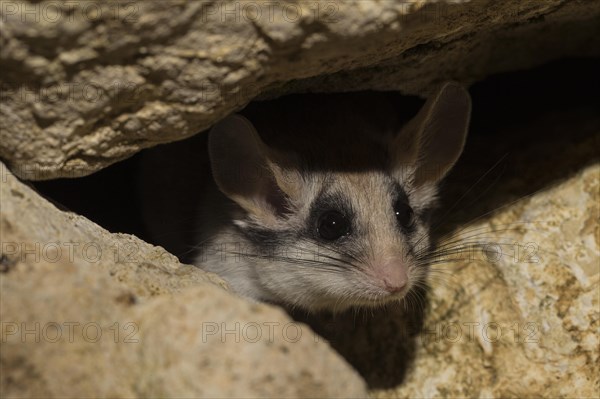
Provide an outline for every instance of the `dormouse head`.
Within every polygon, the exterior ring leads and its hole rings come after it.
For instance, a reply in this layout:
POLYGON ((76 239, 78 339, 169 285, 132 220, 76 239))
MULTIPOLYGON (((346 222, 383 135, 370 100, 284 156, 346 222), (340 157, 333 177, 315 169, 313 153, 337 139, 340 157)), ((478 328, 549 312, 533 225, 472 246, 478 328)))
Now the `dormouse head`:
MULTIPOLYGON (((319 168, 295 152, 282 152, 266 145, 248 120, 238 115, 230 116, 216 125, 209 135, 209 151, 214 178, 220 190, 240 207, 241 212, 232 223, 243 243, 244 267, 250 267, 264 294, 261 298, 310 310, 324 309, 339 310, 354 306, 369 307, 402 300, 412 288, 424 282, 428 268, 423 259, 430 246, 427 216, 434 204, 439 182, 453 166, 462 152, 468 128, 471 104, 467 90, 455 83, 446 83, 424 106, 411 122, 379 143, 371 166, 365 167, 363 158, 360 168, 326 167, 327 162, 318 163, 319 168)), ((352 159, 347 159, 331 165, 352 164, 352 159)), ((364 146, 366 152, 374 147, 364 146)))

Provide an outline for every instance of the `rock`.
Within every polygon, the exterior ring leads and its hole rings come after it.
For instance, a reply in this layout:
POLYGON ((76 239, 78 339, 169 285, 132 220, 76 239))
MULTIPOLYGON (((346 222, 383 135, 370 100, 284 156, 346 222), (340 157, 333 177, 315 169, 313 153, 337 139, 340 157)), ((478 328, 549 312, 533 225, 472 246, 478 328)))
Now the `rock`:
POLYGON ((600 352, 598 347, 600 271, 599 256, 598 215, 600 199, 600 164, 595 164, 584 169, 567 181, 545 192, 520 200, 486 220, 466 226, 456 237, 463 237, 469 242, 476 240, 485 243, 463 255, 464 261, 448 266, 453 275, 448 284, 435 284, 430 296, 432 313, 424 323, 424 332, 419 338, 414 363, 404 383, 394 394, 403 397, 587 397, 594 397, 598 394, 600 352))
POLYGON ((16 179, 2 164, 0 199, 2 197, 0 273, 1 310, 0 393, 1 397, 241 397, 366 397, 364 382, 335 352, 306 325, 294 322, 281 310, 270 305, 249 303, 229 293, 223 281, 192 266, 179 264, 175 257, 132 236, 109 233, 83 217, 59 210, 16 179))
POLYGON ((210 127, 213 123, 259 95, 270 96, 299 91, 339 91, 363 89, 399 90, 405 93, 424 96, 443 80, 453 79, 468 84, 493 73, 530 67, 561 56, 587 56, 600 54, 600 3, 569 0, 491 2, 487 0, 442 2, 427 0, 412 3, 388 1, 308 2, 300 5, 284 2, 144 2, 110 3, 2 2, 1 54, 0 156, 20 178, 34 180, 87 175, 155 144, 183 139, 210 127))

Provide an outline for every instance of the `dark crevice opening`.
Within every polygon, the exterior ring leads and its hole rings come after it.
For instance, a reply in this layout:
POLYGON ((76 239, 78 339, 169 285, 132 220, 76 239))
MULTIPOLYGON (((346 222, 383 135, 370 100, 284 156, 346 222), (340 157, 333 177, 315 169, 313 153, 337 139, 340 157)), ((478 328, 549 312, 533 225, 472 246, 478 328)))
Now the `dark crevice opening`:
MULTIPOLYGON (((570 118, 590 118, 589 125, 597 123, 597 111, 600 107, 600 73, 600 59, 570 58, 552 62, 535 69, 495 75, 473 85, 469 88, 473 101, 473 109, 470 133, 465 151, 456 168, 445 182, 443 193, 451 193, 452 189, 448 187, 453 180, 469 180, 463 176, 454 176, 466 173, 466 167, 484 159, 490 162, 478 165, 469 175, 482 175, 482 168, 490 167, 503 156, 508 154, 500 168, 505 175, 511 172, 505 167, 511 163, 512 155, 537 144, 550 141, 561 142, 568 147, 588 133, 565 130, 561 135, 557 132, 532 131, 524 135, 520 127, 547 119, 551 121, 568 123, 570 118), (506 132, 512 130, 514 134, 506 137, 506 132)), ((122 232, 134 234, 142 238, 147 237, 139 204, 143 201, 139 188, 140 153, 132 157, 86 177, 74 179, 62 179, 34 182, 34 186, 41 194, 71 210, 88 218, 112 232, 122 232)), ((568 176, 597 157, 597 153, 587 159, 574 159, 567 169, 547 169, 535 179, 537 183, 529 188, 531 192, 568 176)), ((422 99, 409 96, 398 96, 399 112, 404 120, 410 119, 418 110, 423 103, 422 99)), ((188 140, 202 143, 204 138, 196 136, 188 140)), ((442 195, 442 201, 449 199, 442 195)), ((565 156, 561 152, 556 157, 565 156)), ((593 130, 592 125, 586 130, 593 130)), ((498 205, 503 201, 499 198, 498 205)))

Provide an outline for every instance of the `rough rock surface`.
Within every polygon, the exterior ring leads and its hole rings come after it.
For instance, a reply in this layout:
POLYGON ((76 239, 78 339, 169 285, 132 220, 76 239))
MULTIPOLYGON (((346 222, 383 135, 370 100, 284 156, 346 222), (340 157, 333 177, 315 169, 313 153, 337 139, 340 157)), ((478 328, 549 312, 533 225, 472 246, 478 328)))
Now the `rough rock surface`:
MULTIPOLYGON (((487 220, 469 225, 453 238, 464 237, 464 242, 478 241, 486 244, 461 255, 468 260, 451 265, 453 276, 447 284, 435 284, 431 296, 431 307, 436 309, 424 324, 424 333, 419 337, 413 366, 404 384, 398 390, 402 397, 567 397, 596 398, 600 389, 600 352, 599 348, 600 308, 600 236, 599 231, 600 163, 586 168, 569 180, 546 192, 517 202, 487 220), (431 374, 431 369, 438 369, 436 375, 431 374)), ((387 397, 384 390, 379 396, 387 397)))
POLYGON ((205 129, 219 119, 261 94, 272 95, 286 92, 366 89, 400 90, 406 93, 425 95, 442 80, 454 79, 468 84, 491 73, 529 67, 563 55, 600 55, 600 3, 593 1, 563 0, 513 0, 500 2, 488 0, 441 2, 422 0, 413 2, 379 1, 320 1, 297 3, 289 1, 262 2, 216 1, 64 2, 3 2, 0 12, 0 60, 2 96, 0 107, 0 157, 22 178, 34 180, 86 175, 156 144, 182 139, 205 129))
POLYGON ((60 211, 18 180, 2 164, 0 229, 2 250, 0 256, 0 336, 2 347, 0 354, 0 397, 276 397, 366 397, 364 382, 335 352, 306 325, 295 323, 280 309, 262 304, 251 304, 227 292, 221 279, 191 266, 179 264, 173 256, 132 236, 109 233, 83 217, 60 211))

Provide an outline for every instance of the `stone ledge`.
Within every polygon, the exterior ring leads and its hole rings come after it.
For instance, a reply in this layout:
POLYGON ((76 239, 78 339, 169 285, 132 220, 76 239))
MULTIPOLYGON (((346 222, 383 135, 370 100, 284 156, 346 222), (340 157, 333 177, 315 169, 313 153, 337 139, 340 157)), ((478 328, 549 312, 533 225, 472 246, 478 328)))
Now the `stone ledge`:
POLYGON ((309 2, 293 7, 287 2, 264 3, 260 16, 239 1, 220 2, 172 1, 167 5, 161 1, 89 3, 73 2, 56 12, 56 2, 6 2, 2 13, 0 67, 4 71, 0 80, 3 91, 0 112, 0 157, 23 179, 34 180, 87 175, 153 145, 182 139, 198 133, 261 94, 268 96, 301 91, 339 91, 363 89, 395 90, 424 96, 443 80, 457 80, 467 85, 492 73, 530 67, 560 56, 600 54, 598 20, 600 3, 571 0, 455 1, 450 3, 421 0, 410 3, 389 1, 309 2), (24 19, 25 9, 34 16, 24 19))
POLYGON ((225 282, 192 266, 180 264, 175 257, 130 235, 111 234, 83 217, 58 210, 4 169, 0 191, 2 210, 0 225, 2 252, 0 256, 0 291, 1 313, 0 393, 2 397, 146 397, 150 396, 187 397, 363 397, 367 395, 363 381, 351 367, 306 325, 294 322, 280 309, 269 305, 249 303, 227 292, 225 282))

